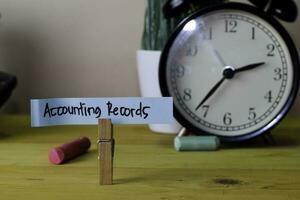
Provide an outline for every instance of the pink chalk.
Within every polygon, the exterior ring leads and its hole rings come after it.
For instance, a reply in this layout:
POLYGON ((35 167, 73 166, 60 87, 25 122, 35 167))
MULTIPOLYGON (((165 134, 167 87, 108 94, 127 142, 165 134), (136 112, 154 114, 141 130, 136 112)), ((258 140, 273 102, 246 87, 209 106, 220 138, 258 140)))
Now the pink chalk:
POLYGON ((54 164, 58 165, 70 160, 84 153, 89 149, 91 144, 90 140, 86 137, 82 137, 73 141, 62 145, 51 150, 50 151, 48 155, 49 161, 54 164))

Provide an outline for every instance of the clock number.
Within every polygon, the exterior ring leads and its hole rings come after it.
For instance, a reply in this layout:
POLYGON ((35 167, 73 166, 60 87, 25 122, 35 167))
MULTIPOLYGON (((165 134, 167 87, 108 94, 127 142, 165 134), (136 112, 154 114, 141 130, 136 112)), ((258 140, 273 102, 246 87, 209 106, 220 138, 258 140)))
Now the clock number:
POLYGON ((274 56, 275 54, 274 53, 275 49, 275 45, 273 44, 268 44, 267 47, 268 52, 267 56, 270 57, 274 56))
POLYGON ((225 20, 225 32, 228 33, 235 33, 238 31, 236 30, 238 22, 235 20, 225 20))
POLYGON ((225 114, 223 118, 223 123, 226 125, 231 125, 232 124, 232 120, 231 116, 232 114, 228 112, 226 113, 225 114))
POLYGON ((255 108, 249 108, 249 113, 248 120, 253 121, 251 120, 255 120, 257 115, 255 111, 255 108))
POLYGON ((252 40, 255 40, 255 35, 256 37, 255 31, 255 27, 252 27, 252 40))
POLYGON ((191 95, 192 91, 190 88, 186 88, 185 90, 184 88, 184 92, 183 99, 185 101, 190 101, 192 98, 192 93, 191 95))
POLYGON ((275 81, 278 81, 282 79, 282 69, 280 68, 276 68, 274 71, 276 76, 274 78, 275 81))
POLYGON ((210 106, 209 105, 205 105, 203 106, 202 107, 203 111, 204 109, 204 113, 203 117, 206 118, 209 110, 210 108, 210 106))
POLYGON ((182 78, 185 74, 185 67, 182 65, 178 65, 176 68, 176 77, 178 78, 182 78))
POLYGON ((212 40, 212 27, 205 27, 207 28, 203 29, 203 35, 202 36, 204 40, 212 40))
POLYGON ((271 90, 269 91, 268 92, 265 96, 265 99, 270 103, 271 103, 273 99, 272 92, 271 90))
POLYGON ((196 56, 198 52, 198 48, 197 45, 188 45, 186 53, 186 56, 196 56))

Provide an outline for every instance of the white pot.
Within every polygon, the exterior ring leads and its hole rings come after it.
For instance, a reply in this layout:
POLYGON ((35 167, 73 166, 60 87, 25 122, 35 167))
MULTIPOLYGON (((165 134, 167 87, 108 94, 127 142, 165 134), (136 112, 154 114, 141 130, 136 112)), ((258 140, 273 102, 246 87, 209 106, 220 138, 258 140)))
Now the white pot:
MULTIPOLYGON (((161 51, 138 50, 137 53, 137 58, 138 78, 139 80, 140 90, 142 97, 162 97, 159 84, 158 73, 159 63, 161 52, 161 51)), ((162 133, 177 134, 181 126, 174 118, 173 123, 171 124, 150 124, 149 127, 152 131, 162 133)))

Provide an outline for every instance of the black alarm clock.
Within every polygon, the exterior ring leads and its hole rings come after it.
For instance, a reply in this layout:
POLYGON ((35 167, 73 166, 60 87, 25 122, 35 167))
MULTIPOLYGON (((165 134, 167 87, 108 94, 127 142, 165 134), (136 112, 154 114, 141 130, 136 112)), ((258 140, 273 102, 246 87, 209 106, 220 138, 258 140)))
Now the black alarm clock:
POLYGON ((264 12, 260 7, 239 3, 224 3, 205 8, 197 11, 185 19, 181 23, 170 37, 162 52, 159 67, 159 82, 163 96, 172 96, 174 100, 174 115, 178 122, 188 130, 198 134, 210 134, 218 136, 224 141, 237 141, 246 140, 268 132, 283 119, 295 100, 299 83, 299 64, 298 55, 294 44, 290 36, 280 23, 269 13, 264 12))

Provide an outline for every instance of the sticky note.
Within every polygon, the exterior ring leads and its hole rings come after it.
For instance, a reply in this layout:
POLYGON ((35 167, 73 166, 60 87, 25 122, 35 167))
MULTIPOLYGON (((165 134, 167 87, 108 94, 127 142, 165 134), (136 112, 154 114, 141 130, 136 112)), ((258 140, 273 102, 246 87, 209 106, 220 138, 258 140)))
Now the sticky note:
POLYGON ((173 117, 173 99, 170 97, 154 98, 124 97, 119 98, 64 98, 42 99, 31 99, 31 127, 38 127, 60 125, 84 125, 97 124, 99 119, 107 118, 112 120, 112 123, 117 124, 167 124, 172 123, 173 117))

